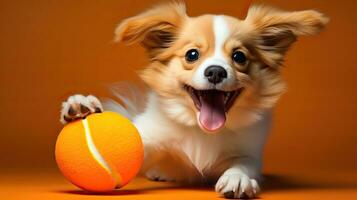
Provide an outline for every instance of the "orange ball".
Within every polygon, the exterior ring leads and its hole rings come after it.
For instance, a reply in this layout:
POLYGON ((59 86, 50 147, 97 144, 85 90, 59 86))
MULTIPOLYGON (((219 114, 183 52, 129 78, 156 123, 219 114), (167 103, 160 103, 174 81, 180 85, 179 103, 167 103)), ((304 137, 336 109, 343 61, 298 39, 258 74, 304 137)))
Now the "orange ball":
POLYGON ((66 125, 60 133, 57 139, 55 153, 56 161, 60 170, 67 179, 75 185, 85 190, 97 192, 101 192, 110 191, 116 188, 119 188, 125 185, 136 176, 141 166, 143 159, 143 145, 139 133, 133 124, 126 118, 114 112, 105 112, 101 113, 88 115, 86 119, 74 121, 66 125))

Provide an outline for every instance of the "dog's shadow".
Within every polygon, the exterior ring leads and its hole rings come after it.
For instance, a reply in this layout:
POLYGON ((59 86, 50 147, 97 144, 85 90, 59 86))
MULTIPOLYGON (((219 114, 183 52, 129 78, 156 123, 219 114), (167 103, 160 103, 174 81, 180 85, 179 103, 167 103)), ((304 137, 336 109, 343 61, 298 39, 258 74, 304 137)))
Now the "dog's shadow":
POLYGON ((65 190, 53 191, 56 193, 69 194, 76 195, 80 195, 97 196, 119 196, 134 195, 138 195, 145 192, 138 190, 125 190, 127 189, 116 190, 109 192, 102 192, 104 193, 98 192, 91 192, 78 189, 73 189, 75 190, 65 190))
POLYGON ((302 177, 296 178, 297 177, 284 176, 280 175, 268 174, 269 175, 264 175, 261 187, 262 185, 263 192, 266 191, 266 192, 280 190, 297 190, 320 189, 357 189, 357 182, 344 181, 340 180, 332 181, 333 180, 325 181, 317 179, 313 180, 309 179, 310 180, 306 180, 302 177))
MULTIPOLYGON (((302 178, 297 179, 292 177, 279 175, 268 174, 263 176, 263 180, 261 186, 263 192, 268 192, 286 190, 295 190, 318 189, 346 189, 357 188, 357 182, 343 182, 339 181, 333 182, 325 182, 317 180, 311 181, 306 181, 302 178)), ((84 195, 115 196, 138 195, 160 190, 167 190, 171 189, 180 190, 197 190, 208 191, 213 190, 213 186, 209 184, 201 186, 188 186, 176 185, 171 183, 156 185, 158 184, 152 184, 148 183, 138 187, 134 189, 122 189, 104 193, 94 193, 86 191, 80 190, 70 190, 54 191, 57 193, 61 193, 79 195, 84 195)))

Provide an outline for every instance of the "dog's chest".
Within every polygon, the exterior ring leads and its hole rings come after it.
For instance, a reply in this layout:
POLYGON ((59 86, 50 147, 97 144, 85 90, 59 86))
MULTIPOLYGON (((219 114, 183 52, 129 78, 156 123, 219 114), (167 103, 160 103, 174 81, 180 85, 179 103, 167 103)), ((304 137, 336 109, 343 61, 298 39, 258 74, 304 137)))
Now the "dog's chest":
MULTIPOLYGON (((201 173, 213 171, 213 167, 217 167, 217 164, 226 158, 230 153, 230 149, 231 144, 229 142, 225 142, 227 136, 223 134, 219 135, 212 135, 208 134, 196 129, 191 129, 188 133, 183 136, 178 142, 175 150, 177 154, 183 154, 186 159, 201 173)), ((182 156, 183 155, 177 155, 182 156)))

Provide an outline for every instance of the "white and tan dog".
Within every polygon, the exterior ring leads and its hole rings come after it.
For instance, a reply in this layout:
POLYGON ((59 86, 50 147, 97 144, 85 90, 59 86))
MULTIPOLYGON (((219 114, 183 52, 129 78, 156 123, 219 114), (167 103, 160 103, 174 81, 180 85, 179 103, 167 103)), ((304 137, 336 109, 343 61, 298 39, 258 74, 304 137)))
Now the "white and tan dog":
MULTIPOLYGON (((145 109, 142 113, 131 117, 141 134, 145 148, 145 159, 142 171, 150 180, 173 181, 186 183, 215 182, 215 191, 229 198, 255 198, 259 191, 258 180, 262 164, 262 153, 271 122, 271 110, 286 88, 281 77, 280 69, 285 53, 299 35, 311 35, 319 32, 329 20, 322 14, 313 10, 286 12, 264 6, 251 6, 245 20, 223 15, 204 15, 196 17, 190 17, 186 14, 185 5, 179 2, 170 2, 153 8, 139 15, 124 20, 115 30, 116 40, 130 43, 141 43, 147 50, 151 63, 140 75, 150 89, 145 109)), ((94 112, 100 112, 104 109, 98 99, 92 96, 73 95, 64 103, 61 115, 61 122, 66 123, 94 112)), ((111 110, 118 109, 112 103, 111 110)))

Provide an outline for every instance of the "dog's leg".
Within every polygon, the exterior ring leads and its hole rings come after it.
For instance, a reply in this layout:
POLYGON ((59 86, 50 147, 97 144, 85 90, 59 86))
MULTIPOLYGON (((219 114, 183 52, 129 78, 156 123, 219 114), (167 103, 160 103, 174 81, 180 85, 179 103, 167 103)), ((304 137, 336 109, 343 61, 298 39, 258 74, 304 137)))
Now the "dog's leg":
POLYGON ((229 168, 221 175, 216 184, 215 189, 218 193, 226 198, 256 198, 260 190, 259 186, 256 180, 251 177, 257 177, 259 173, 260 167, 259 167, 259 162, 257 162, 252 159, 246 157, 243 159, 238 159, 234 161, 230 168, 229 168))
POLYGON ((161 166, 162 162, 160 163, 158 163, 154 166, 149 169, 145 174, 145 175, 149 180, 156 181, 169 182, 173 182, 175 181, 174 177, 170 176, 172 175, 166 172, 168 171, 164 171, 161 166))
POLYGON ((101 103, 100 102, 96 97, 91 95, 87 96, 83 96, 83 95, 78 94, 76 95, 70 96, 66 101, 62 103, 62 107, 61 111, 60 120, 63 124, 65 124, 72 121, 76 119, 84 118, 88 115, 92 113, 98 113, 103 112, 103 108, 101 103))
POLYGON ((155 181, 179 182, 189 182, 195 180, 194 178, 198 176, 192 168, 190 168, 183 162, 174 157, 175 156, 177 155, 170 153, 157 152, 157 154, 160 154, 161 156, 159 160, 157 159, 145 173, 145 176, 149 179, 155 181))
POLYGON ((167 146, 165 146, 166 141, 164 140, 165 136, 166 126, 163 127, 155 124, 157 124, 158 121, 164 124, 168 124, 162 121, 167 119, 160 113, 156 106, 157 104, 154 97, 151 95, 148 102, 148 107, 146 111, 135 117, 133 121, 135 125, 139 131, 144 147, 144 161, 141 169, 140 174, 147 177, 148 179, 156 181, 173 181, 174 177, 171 172, 166 170, 166 165, 171 163, 171 159, 168 159, 168 152, 167 146))
POLYGON ((150 142, 147 142, 144 138, 143 142, 144 146, 144 160, 140 173, 146 177, 150 180, 155 181, 174 181, 173 177, 169 177, 167 173, 165 173, 162 169, 163 160, 166 156, 166 153, 157 149, 160 149, 154 144, 150 142))

